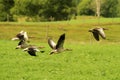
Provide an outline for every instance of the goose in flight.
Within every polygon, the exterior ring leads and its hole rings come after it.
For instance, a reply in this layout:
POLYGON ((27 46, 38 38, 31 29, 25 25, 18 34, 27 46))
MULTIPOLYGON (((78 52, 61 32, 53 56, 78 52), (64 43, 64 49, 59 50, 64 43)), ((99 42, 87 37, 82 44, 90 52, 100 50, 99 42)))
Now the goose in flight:
POLYGON ((28 47, 29 46, 25 40, 20 40, 16 48, 17 49, 23 49, 28 47))
MULTIPOLYGON (((24 40, 20 40, 16 48, 17 49, 24 49, 30 46, 32 45, 30 45, 24 40)), ((44 46, 40 46, 38 47, 39 49, 46 48, 44 46)))
POLYGON ((23 49, 23 51, 27 51, 29 55, 33 56, 37 56, 36 53, 37 52, 45 53, 44 52, 46 51, 42 51, 37 48, 40 48, 33 45, 29 45, 27 48, 23 49))
POLYGON ((36 46, 32 46, 32 45, 24 49, 23 50, 23 51, 27 51, 29 54, 29 55, 33 56, 37 56, 36 53, 36 52, 40 52, 40 51, 36 46))
POLYGON ((105 36, 104 30, 108 30, 107 29, 99 27, 98 28, 94 28, 89 30, 89 32, 92 32, 94 37, 98 42, 99 40, 99 36, 100 36, 104 39, 106 39, 106 34, 105 36))
POLYGON ((64 51, 71 51, 71 49, 64 49, 63 47, 65 39, 65 34, 66 33, 62 34, 59 38, 57 42, 57 44, 50 38, 49 37, 48 42, 49 46, 52 48, 52 52, 51 50, 50 54, 57 53, 64 51))
POLYGON ((23 51, 27 51, 31 56, 36 56, 36 52, 40 52, 43 53, 45 51, 41 51, 37 48, 45 48, 43 46, 41 47, 37 47, 33 45, 28 45, 25 40, 21 40, 18 44, 19 45, 15 48, 18 49, 23 49, 23 51))
POLYGON ((23 40, 28 41, 28 39, 27 32, 23 31, 21 31, 16 35, 17 36, 11 39, 14 40, 23 40))

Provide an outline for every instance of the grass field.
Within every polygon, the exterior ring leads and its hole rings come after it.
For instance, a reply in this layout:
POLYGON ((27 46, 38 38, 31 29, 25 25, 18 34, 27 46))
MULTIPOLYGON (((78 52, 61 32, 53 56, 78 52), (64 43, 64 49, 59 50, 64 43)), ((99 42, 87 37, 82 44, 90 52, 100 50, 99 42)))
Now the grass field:
POLYGON ((98 19, 94 20, 96 19, 89 17, 91 18, 84 18, 85 21, 81 22, 81 20, 64 21, 60 22, 51 22, 31 23, 33 22, 27 23, 0 23, 0 55, 0 80, 120 80, 120 23, 120 19, 119 18, 111 19, 101 18, 99 22, 98 23, 98 19), (45 49, 45 53, 40 53, 38 52, 36 57, 35 57, 28 55, 28 53, 21 50, 16 50, 15 48, 17 45, 18 41, 11 41, 11 38, 15 36, 15 34, 19 32, 20 30, 24 30, 28 32, 28 36, 30 36, 30 43, 28 44, 34 44, 38 46, 45 46, 44 51, 45 49), (47 36, 52 36, 55 41, 56 42, 59 37, 61 33, 66 33, 66 40, 64 45, 66 48, 70 48, 74 50, 73 51, 63 52, 59 54, 51 55, 49 55, 50 49, 47 43, 47 36), (96 26, 108 28, 109 30, 105 31, 107 38, 106 40, 101 39, 100 42, 95 41, 94 39, 88 31, 91 28, 96 27, 96 26))

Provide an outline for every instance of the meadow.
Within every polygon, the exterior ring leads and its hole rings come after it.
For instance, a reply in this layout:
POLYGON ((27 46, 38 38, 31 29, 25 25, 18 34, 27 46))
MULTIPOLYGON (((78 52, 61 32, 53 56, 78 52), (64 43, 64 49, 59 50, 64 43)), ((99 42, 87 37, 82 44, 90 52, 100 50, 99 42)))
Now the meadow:
POLYGON ((0 76, 0 80, 120 80, 120 27, 120 18, 103 18, 99 19, 91 17, 82 17, 76 20, 67 21, 47 22, 1 22, 0 25, 0 76), (11 41, 12 36, 13 37, 21 30, 27 31, 29 36, 30 42, 29 44, 33 44, 39 46, 45 46, 45 48, 41 49, 46 51, 43 53, 37 52, 37 56, 35 57, 31 56, 26 52, 25 52, 20 49, 16 50, 15 47, 17 46, 18 42, 19 41, 11 41), (58 41, 57 40, 62 33, 66 33, 66 38, 64 46, 66 48, 71 48, 72 50, 73 51, 63 52, 58 54, 50 55, 48 54, 51 50, 47 43, 47 37, 51 36, 56 43, 58 41), (106 40, 101 39, 98 43, 88 31, 90 29, 95 27, 102 27, 110 29, 105 31, 107 37, 106 40))

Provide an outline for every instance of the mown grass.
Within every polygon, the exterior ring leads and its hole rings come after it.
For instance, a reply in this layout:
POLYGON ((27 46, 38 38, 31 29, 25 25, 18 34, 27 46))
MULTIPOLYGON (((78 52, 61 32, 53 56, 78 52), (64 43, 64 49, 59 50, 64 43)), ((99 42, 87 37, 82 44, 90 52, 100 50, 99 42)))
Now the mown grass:
POLYGON ((120 25, 119 18, 113 18, 115 19, 109 18, 101 18, 99 22, 98 19, 92 17, 86 18, 87 17, 83 17, 77 20, 66 21, 56 22, 43 22, 35 23, 31 22, 27 23, 10 23, 12 22, 5 23, 1 22, 0 25, 0 76, 0 80, 120 80, 120 50, 120 35, 120 25), (18 41, 11 41, 12 36, 13 38, 20 30, 24 30, 28 32, 28 36, 30 37, 30 43, 28 44, 33 44, 39 46, 45 46, 44 51, 45 49, 45 53, 40 53, 38 52, 36 57, 31 56, 26 52, 22 51, 21 49, 17 50, 15 48, 17 45, 18 41), (48 36, 52 36, 56 43, 59 36, 61 33, 66 33, 65 48, 69 48, 73 49, 73 51, 63 52, 59 54, 51 55, 49 55, 50 49, 47 43, 47 38, 48 36), (105 31, 107 37, 106 40, 101 39, 100 42, 95 41, 95 40, 88 31, 91 27, 92 28, 97 26, 100 27, 104 27, 110 29, 105 31))

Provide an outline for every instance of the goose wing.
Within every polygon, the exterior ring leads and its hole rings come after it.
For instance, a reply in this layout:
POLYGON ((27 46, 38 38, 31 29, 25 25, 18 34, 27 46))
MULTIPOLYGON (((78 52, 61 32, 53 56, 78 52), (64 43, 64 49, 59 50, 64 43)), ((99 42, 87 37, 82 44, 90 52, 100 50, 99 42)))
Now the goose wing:
POLYGON ((21 31, 15 36, 17 37, 21 40, 26 40, 27 42, 28 39, 27 32, 23 31, 21 31))
POLYGON ((23 34, 25 32, 22 30, 18 33, 23 34))
POLYGON ((19 40, 17 39, 22 40, 24 39, 24 35, 20 33, 19 33, 15 36, 17 37, 12 38, 12 40, 19 40))
POLYGON ((24 35, 20 33, 15 36, 18 38, 20 39, 18 40, 24 40, 24 35))
POLYGON ((94 37, 98 42, 99 40, 99 36, 98 32, 92 32, 94 37))
POLYGON ((27 32, 24 32, 24 40, 28 41, 26 40, 28 40, 27 32))
POLYGON ((49 46, 53 49, 55 49, 56 45, 56 43, 50 38, 49 37, 48 42, 49 46))
POLYGON ((36 52, 34 51, 28 51, 28 53, 32 56, 36 56, 36 52))
POLYGON ((63 46, 65 39, 65 33, 61 35, 57 43, 56 48, 56 49, 60 48, 59 49, 63 48, 63 46))
POLYGON ((10 40, 18 40, 20 38, 15 37, 10 40))
POLYGON ((98 31, 99 31, 99 35, 104 39, 106 38, 103 28, 99 28, 98 31))
POLYGON ((24 40, 21 40, 18 44, 16 48, 17 49, 22 48, 23 44, 24 46, 25 44, 24 40))
POLYGON ((22 40, 18 43, 18 47, 17 45, 16 49, 23 48, 23 49, 28 47, 29 46, 26 41, 22 40))
POLYGON ((36 52, 39 51, 36 46, 31 46, 33 45, 29 46, 28 51, 28 53, 32 56, 36 56, 36 52))

